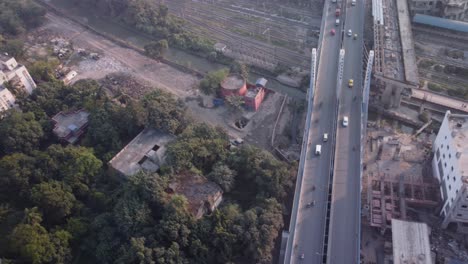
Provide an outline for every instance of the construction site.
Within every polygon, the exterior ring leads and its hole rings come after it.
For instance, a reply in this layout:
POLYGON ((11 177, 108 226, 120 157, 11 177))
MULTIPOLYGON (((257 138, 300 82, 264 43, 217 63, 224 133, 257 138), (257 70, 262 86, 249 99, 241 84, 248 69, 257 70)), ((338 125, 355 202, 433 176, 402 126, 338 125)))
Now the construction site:
POLYGON ((372 0, 367 7, 370 13, 365 32, 367 36, 366 47, 375 51, 374 74, 370 92, 369 109, 378 116, 369 121, 366 134, 363 138, 364 153, 361 201, 362 215, 361 263, 468 263, 467 236, 459 231, 453 226, 446 229, 442 228, 443 217, 441 211, 446 201, 442 193, 441 183, 433 174, 433 143, 446 114, 447 110, 459 114, 467 114, 468 71, 468 23, 453 22, 443 18, 423 16, 419 14, 436 14, 431 11, 421 11, 424 1, 408 0, 372 0), (405 221, 404 228, 396 223, 396 219, 405 221), (413 234, 405 237, 404 232, 413 234), (408 243, 406 250, 402 243, 408 243), (422 227, 417 227, 416 223, 421 223, 422 227))

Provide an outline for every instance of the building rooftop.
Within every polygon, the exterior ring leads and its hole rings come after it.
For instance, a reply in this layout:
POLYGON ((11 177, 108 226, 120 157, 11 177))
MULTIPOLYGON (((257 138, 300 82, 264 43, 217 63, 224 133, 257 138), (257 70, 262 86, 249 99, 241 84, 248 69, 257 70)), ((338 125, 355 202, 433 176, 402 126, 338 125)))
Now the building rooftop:
POLYGON ((244 83, 245 85, 245 80, 239 75, 229 75, 228 77, 223 80, 221 86, 224 88, 222 89, 233 90, 238 90, 243 87, 244 83))
POLYGON ((399 25, 401 43, 402 47, 401 53, 403 60, 405 79, 408 82, 414 84, 419 84, 418 70, 416 61, 416 57, 415 53, 414 44, 411 28, 411 22, 407 2, 406 0, 396 0, 399 25))
POLYGON ((413 19, 413 22, 429 26, 432 26, 460 32, 468 33, 468 23, 466 22, 459 21, 448 19, 442 18, 426 15, 420 14, 416 14, 413 19))
POLYGON ((126 176, 131 176, 142 170, 153 172, 157 171, 162 163, 164 162, 164 157, 166 149, 166 145, 176 137, 152 128, 146 128, 129 143, 115 156, 112 159, 109 163, 115 170, 126 176))
POLYGON ((260 88, 256 87, 258 88, 248 89, 248 90, 245 96, 251 98, 255 98, 259 92, 261 90, 259 89, 263 89, 260 87, 260 88))
POLYGON ((448 125, 451 132, 453 145, 456 148, 458 165, 460 172, 460 176, 464 177, 468 177, 468 115, 452 114, 449 113, 447 116, 448 118, 448 125))
POLYGON ((222 189, 216 184, 206 179, 205 177, 194 174, 190 172, 186 172, 175 176, 174 177, 169 185, 170 190, 175 193, 184 195, 187 199, 188 203, 188 209, 191 214, 197 218, 199 218, 203 215, 205 211, 209 211, 217 206, 222 196, 222 189))
POLYGON ((0 53, 0 61, 3 61, 4 62, 12 58, 13 57, 7 54, 9 53, 1 52, 0 53))
POLYGON ((394 264, 432 264, 431 252, 429 238, 429 227, 424 223, 411 222, 397 219, 392 219, 392 239, 394 264))
MULTIPOLYGON (((55 126, 53 132, 60 138, 65 138, 72 133, 76 132, 86 126, 88 122, 89 113, 84 110, 81 110, 73 112, 67 113, 60 112, 51 119, 55 122, 55 126)), ((76 134, 67 139, 67 141, 73 144, 78 140, 79 134, 76 134)))

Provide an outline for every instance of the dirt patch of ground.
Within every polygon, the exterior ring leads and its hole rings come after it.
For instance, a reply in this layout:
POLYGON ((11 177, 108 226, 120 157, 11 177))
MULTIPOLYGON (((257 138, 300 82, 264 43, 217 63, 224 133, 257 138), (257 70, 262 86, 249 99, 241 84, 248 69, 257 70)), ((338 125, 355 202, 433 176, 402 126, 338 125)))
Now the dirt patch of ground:
POLYGON ((85 78, 101 78, 110 73, 117 72, 124 72, 146 81, 157 87, 171 92, 180 97, 187 96, 192 88, 199 82, 199 78, 193 75, 183 72, 168 65, 149 58, 131 49, 125 48, 113 43, 105 38, 101 37, 66 19, 50 13, 46 15, 48 21, 33 34, 29 37, 31 41, 46 43, 51 39, 55 37, 59 37, 71 42, 75 51, 79 49, 83 49, 89 53, 94 52, 100 55, 100 59, 97 61, 89 58, 67 65, 73 70, 78 72, 77 80, 85 78))
POLYGON ((52 38, 60 38, 72 43, 73 49, 71 56, 67 59, 62 61, 64 65, 77 72, 78 76, 72 81, 75 82, 80 79, 100 79, 103 84, 111 95, 117 95, 123 93, 137 99, 156 88, 166 90, 185 101, 189 111, 195 120, 224 128, 230 136, 243 138, 248 142, 263 148, 269 148, 272 131, 283 96, 279 94, 269 94, 260 108, 256 113, 250 112, 246 113, 250 120, 246 127, 240 129, 233 125, 240 116, 240 113, 232 113, 224 106, 214 108, 212 102, 214 97, 204 95, 197 89, 199 78, 191 74, 183 72, 168 65, 149 58, 131 49, 122 47, 108 40, 85 29, 79 25, 62 17, 52 14, 47 14, 47 22, 41 27, 28 37, 28 47, 35 47, 36 53, 44 53, 52 38), (93 53, 99 54, 99 59, 94 59, 88 55, 93 53), (78 51, 85 52, 86 56, 78 51))

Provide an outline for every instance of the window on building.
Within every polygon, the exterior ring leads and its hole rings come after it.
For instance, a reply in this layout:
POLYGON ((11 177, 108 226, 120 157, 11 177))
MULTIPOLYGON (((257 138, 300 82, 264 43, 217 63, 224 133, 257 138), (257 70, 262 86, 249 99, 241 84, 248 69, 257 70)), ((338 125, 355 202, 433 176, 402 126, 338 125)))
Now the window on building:
POLYGON ((440 149, 437 149, 436 154, 437 160, 441 159, 440 158, 440 149))
POLYGON ((443 154, 443 159, 445 159, 445 154, 443 154))
MULTIPOLYGON (((452 199, 454 198, 451 198, 451 202, 452 204, 454 200, 452 199)), ((449 187, 450 189, 450 186, 449 187)))
POLYGON ((454 171, 454 167, 452 165, 451 167, 451 171, 454 171))
POLYGON ((456 178, 454 176, 453 179, 454 183, 456 180, 456 178))
POLYGON ((468 207, 465 203, 464 205, 460 206, 465 209, 468 208, 468 207))
POLYGON ((449 159, 451 159, 451 154, 449 154, 449 159))
POLYGON ((457 214, 458 217, 461 217, 463 215, 461 214, 457 214))
POLYGON ((445 139, 447 139, 447 136, 445 136, 445 139))
POLYGON ((447 150, 449 150, 449 145, 445 146, 447 147, 447 150))
MULTIPOLYGON (((449 187, 449 190, 451 190, 451 185, 447 186, 449 187)), ((453 199, 452 197, 452 201, 453 203, 453 199)))
POLYGON ((445 161, 444 166, 445 167, 447 167, 447 163, 445 161))

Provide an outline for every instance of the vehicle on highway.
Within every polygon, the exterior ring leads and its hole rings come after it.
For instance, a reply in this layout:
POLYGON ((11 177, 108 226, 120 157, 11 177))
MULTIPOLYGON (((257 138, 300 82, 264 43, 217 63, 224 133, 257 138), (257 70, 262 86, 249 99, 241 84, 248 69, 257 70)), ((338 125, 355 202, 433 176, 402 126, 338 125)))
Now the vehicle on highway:
POLYGON ((358 35, 356 34, 355 33, 353 38, 356 39, 357 39, 358 35))
POLYGON ((348 84, 349 88, 352 88, 354 85, 354 80, 353 79, 349 79, 348 84))
POLYGON ((348 116, 344 116, 343 121, 342 123, 343 127, 347 127, 348 125, 348 116))
POLYGON ((333 0, 330 2, 335 3, 337 2, 337 0, 333 0))
POLYGON ((340 19, 336 19, 335 24, 337 26, 339 26, 340 22, 340 19))
POLYGON ((324 133, 323 136, 323 141, 326 142, 328 141, 328 133, 324 133))
POLYGON ((352 36, 352 31, 350 28, 347 33, 347 36, 350 37, 352 36))
POLYGON ((331 29, 330 33, 331 35, 335 35, 336 33, 335 29, 331 29))
POLYGON ((352 6, 355 6, 356 4, 356 0, 352 0, 351 3, 352 6))
POLYGON ((335 12, 335 16, 338 17, 339 17, 341 13, 341 9, 340 8, 336 8, 335 12))
POLYGON ((315 153, 316 155, 320 155, 321 153, 321 145, 317 144, 316 147, 315 153))
POLYGON ((305 258, 305 254, 304 253, 299 256, 300 259, 304 259, 305 258))
POLYGON ((315 206, 316 203, 314 199, 312 202, 307 203, 306 207, 309 208, 313 206, 315 206))

